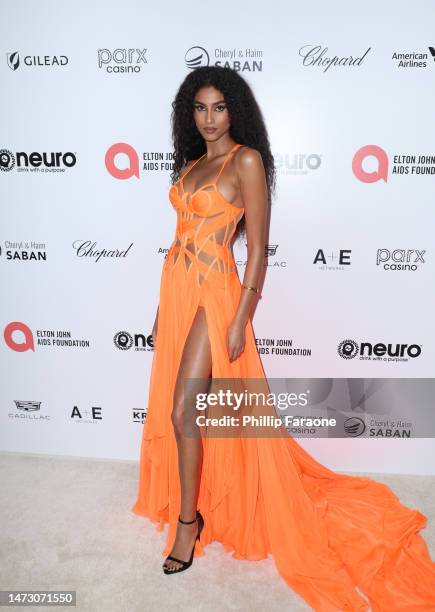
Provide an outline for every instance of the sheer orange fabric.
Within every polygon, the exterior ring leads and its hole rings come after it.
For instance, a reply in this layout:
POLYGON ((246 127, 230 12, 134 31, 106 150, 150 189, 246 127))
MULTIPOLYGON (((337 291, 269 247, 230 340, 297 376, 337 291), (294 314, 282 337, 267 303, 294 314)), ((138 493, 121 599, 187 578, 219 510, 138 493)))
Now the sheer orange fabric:
MULTIPOLYGON (((196 543, 195 557, 202 556, 206 545, 216 539, 237 559, 260 560, 271 554, 282 577, 317 612, 372 610, 378 612, 435 610, 435 564, 419 531, 426 525, 426 518, 420 511, 404 506, 388 487, 369 478, 343 475, 328 469, 307 453, 283 427, 282 436, 272 438, 202 437, 204 456, 198 505, 206 523, 200 541, 196 543)), ((266 375, 257 349, 251 320, 247 323, 245 349, 237 360, 229 362, 225 335, 239 303, 241 285, 229 245, 237 224, 244 211, 228 202, 217 189, 217 181, 231 155, 242 145, 237 144, 228 154, 216 179, 192 193, 184 191, 183 178, 169 189, 169 199, 177 214, 176 235, 165 260, 161 274, 158 332, 150 376, 148 411, 142 436, 138 497, 131 511, 158 523, 157 530, 162 531, 165 524, 169 524, 163 556, 169 554, 175 538, 180 502, 177 449, 171 419, 173 391, 184 344, 198 306, 204 305, 211 347, 213 378, 261 379, 268 390, 266 375)))

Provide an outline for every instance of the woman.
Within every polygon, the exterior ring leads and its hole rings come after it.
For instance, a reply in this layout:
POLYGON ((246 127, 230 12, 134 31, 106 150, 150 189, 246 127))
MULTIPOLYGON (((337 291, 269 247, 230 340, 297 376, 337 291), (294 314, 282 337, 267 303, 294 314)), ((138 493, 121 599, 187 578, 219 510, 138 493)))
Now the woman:
POLYGON ((173 102, 174 169, 169 197, 177 215, 176 235, 163 266, 160 289, 160 302, 153 331, 155 349, 151 372, 148 411, 143 434, 138 498, 131 511, 158 522, 157 530, 169 523, 163 568, 166 575, 186 570, 207 544, 216 539, 238 559, 260 560, 272 554, 281 575, 316 611, 368 610, 367 600, 354 589, 358 586, 376 610, 435 609, 435 566, 418 531, 427 524, 424 514, 403 506, 388 487, 371 479, 338 474, 317 462, 281 427, 278 435, 263 433, 259 438, 237 430, 231 435, 212 435, 198 423, 197 393, 208 393, 212 379, 226 379, 252 389, 252 379, 267 393, 267 382, 257 348, 250 318, 259 295, 271 198, 275 183, 275 171, 263 118, 249 86, 236 71, 219 67, 200 67, 187 75, 173 102), (243 233, 247 235, 248 260, 241 284, 231 250, 232 241, 243 233))

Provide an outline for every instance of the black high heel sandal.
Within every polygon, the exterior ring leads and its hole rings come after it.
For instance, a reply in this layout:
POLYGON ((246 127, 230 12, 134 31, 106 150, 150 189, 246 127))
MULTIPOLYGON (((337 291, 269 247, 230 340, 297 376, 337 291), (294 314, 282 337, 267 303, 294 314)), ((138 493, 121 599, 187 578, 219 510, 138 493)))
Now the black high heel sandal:
POLYGON ((170 569, 163 567, 164 574, 171 574, 186 570, 190 567, 193 561, 194 550, 195 548, 196 540, 200 540, 200 535, 204 525, 204 520, 200 512, 197 510, 196 514, 196 518, 191 521, 183 521, 179 516, 178 521, 184 524, 191 524, 197 521, 198 523, 198 530, 196 538, 192 550, 189 560, 185 561, 174 557, 175 556, 170 555, 166 557, 165 561, 170 560, 176 561, 178 563, 182 564, 180 568, 170 569))

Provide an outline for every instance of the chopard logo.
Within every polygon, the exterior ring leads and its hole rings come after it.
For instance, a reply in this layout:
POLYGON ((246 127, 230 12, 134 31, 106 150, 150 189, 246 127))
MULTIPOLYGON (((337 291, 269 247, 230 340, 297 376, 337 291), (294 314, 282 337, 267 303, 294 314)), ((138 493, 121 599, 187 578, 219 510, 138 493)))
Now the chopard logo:
POLYGON ((299 50, 299 55, 303 58, 302 65, 307 66, 324 67, 323 73, 325 73, 332 67, 358 67, 361 65, 371 48, 370 46, 361 56, 353 57, 352 55, 346 56, 339 56, 335 55, 330 57, 325 56, 328 51, 328 47, 321 48, 323 47, 320 45, 304 45, 299 50))

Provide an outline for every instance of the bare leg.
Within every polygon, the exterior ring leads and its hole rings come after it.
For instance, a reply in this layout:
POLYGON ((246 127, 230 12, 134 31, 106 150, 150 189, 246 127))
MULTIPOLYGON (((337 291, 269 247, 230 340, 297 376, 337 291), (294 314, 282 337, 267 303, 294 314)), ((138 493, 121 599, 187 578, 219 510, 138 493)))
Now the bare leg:
MULTIPOLYGON (((182 520, 189 521, 196 518, 197 501, 198 497, 203 456, 202 440, 194 418, 199 414, 194 405, 195 393, 200 392, 208 392, 210 383, 212 359, 206 319, 205 309, 199 306, 195 316, 184 347, 174 391, 174 398, 172 414, 172 421, 177 442, 181 498, 180 516, 182 520), (195 383, 194 387, 189 385, 184 389, 184 378, 197 378, 202 380, 195 383)), ((197 534, 197 522, 187 525, 178 522, 176 535, 173 547, 170 554, 182 560, 188 560, 197 534)), ((172 560, 165 560, 163 567, 174 570, 182 565, 172 560)))

